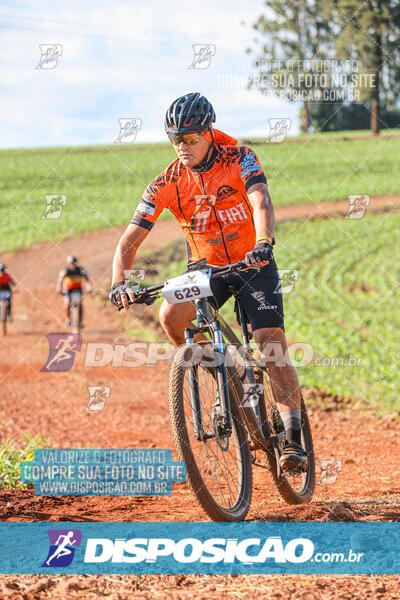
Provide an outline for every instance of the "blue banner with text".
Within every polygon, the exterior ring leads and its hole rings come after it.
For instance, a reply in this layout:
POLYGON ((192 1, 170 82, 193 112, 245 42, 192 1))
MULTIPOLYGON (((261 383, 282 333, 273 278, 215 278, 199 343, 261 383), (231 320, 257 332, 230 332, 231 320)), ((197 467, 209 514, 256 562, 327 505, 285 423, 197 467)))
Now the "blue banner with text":
POLYGON ((274 523, 256 522, 234 523, 179 522, 70 523, 21 523, 14 522, 0 524, 0 574, 63 573, 111 574, 116 573, 147 574, 237 574, 400 574, 400 523, 274 523))

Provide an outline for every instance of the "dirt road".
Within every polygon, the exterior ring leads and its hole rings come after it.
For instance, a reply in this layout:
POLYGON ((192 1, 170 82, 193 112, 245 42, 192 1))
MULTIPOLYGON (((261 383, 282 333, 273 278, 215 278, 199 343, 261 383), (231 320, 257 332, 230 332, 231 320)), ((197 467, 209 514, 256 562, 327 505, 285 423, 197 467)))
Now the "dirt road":
MULTIPOLYGON (((117 228, 88 234, 58 244, 40 244, 3 259, 20 282, 21 292, 15 299, 15 319, 6 338, 0 338, 0 378, 2 393, 0 404, 1 441, 11 437, 22 443, 25 434, 40 434, 49 440, 48 447, 159 448, 174 448, 168 422, 167 397, 168 362, 163 360, 154 367, 84 367, 84 359, 88 342, 115 344, 133 342, 125 333, 135 316, 116 313, 102 297, 107 293, 110 276, 110 260, 121 231, 117 228), (86 314, 82 350, 78 352, 72 369, 65 373, 47 373, 39 371, 46 362, 48 350, 46 332, 64 331, 60 298, 54 291, 55 277, 67 254, 77 254, 90 271, 98 296, 85 298, 86 314), (85 411, 88 401, 88 386, 110 386, 111 394, 101 412, 85 411)), ((324 521, 333 505, 343 501, 349 503, 354 519, 362 521, 400 521, 400 494, 398 438, 399 425, 392 416, 379 420, 373 415, 363 415, 351 409, 335 409, 336 403, 322 409, 316 400, 310 411, 319 476, 321 459, 333 458, 342 460, 342 468, 334 485, 317 484, 314 499, 310 505, 294 507, 286 505, 277 494, 266 470, 255 468, 254 500, 247 519, 266 521, 324 521)), ((119 576, 89 577, 1 576, 0 581, 0 596, 6 598, 96 598, 103 594, 113 598, 206 598, 250 598, 256 589, 259 598, 397 598, 400 581, 398 577, 317 577, 313 576, 229 577, 165 576, 161 577, 119 576)), ((31 491, 5 490, 0 491, 0 521, 197 521, 206 519, 185 484, 175 486, 172 496, 160 498, 56 498, 35 496, 31 491)), ((161 241, 176 239, 181 232, 172 221, 161 221, 146 242, 147 249, 155 248, 161 241)), ((286 218, 307 217, 298 211, 313 210, 315 217, 320 209, 296 207, 286 218)), ((395 205, 396 199, 384 204, 395 205)))

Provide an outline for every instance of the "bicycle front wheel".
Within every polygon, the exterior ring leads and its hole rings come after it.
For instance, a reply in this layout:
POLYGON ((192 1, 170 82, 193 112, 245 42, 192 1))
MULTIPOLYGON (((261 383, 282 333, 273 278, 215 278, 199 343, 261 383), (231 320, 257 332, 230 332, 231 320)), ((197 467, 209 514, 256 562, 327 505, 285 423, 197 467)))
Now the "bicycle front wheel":
POLYGON ((241 385, 235 370, 227 368, 232 425, 232 432, 229 437, 219 436, 218 429, 218 418, 221 413, 221 407, 217 383, 217 362, 214 354, 198 344, 183 346, 177 351, 171 368, 169 382, 169 408, 172 431, 178 457, 186 463, 188 483, 202 508, 213 521, 240 521, 244 519, 250 507, 252 491, 252 468, 250 451, 246 433, 238 412, 241 385), (197 384, 200 411, 194 407, 194 388, 197 384), (198 430, 200 423, 202 435, 195 435, 198 430))
POLYGON ((73 333, 80 333, 80 303, 71 303, 70 313, 71 317, 71 328, 73 333))

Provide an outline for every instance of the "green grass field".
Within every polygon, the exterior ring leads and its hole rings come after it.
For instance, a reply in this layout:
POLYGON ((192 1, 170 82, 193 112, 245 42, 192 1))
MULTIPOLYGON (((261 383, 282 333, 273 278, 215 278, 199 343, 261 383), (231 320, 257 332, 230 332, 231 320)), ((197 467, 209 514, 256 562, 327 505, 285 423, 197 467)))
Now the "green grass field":
MULTIPOLYGON (((398 410, 398 374, 400 354, 400 315, 398 308, 400 301, 400 267, 393 249, 400 225, 400 213, 388 213, 379 215, 368 215, 358 220, 339 218, 306 222, 299 221, 282 223, 277 228, 275 254, 279 269, 297 270, 299 275, 292 292, 284 294, 285 319, 287 336, 291 343, 305 343, 312 361, 304 366, 298 366, 298 372, 302 385, 315 386, 339 395, 361 398, 372 407, 382 411, 398 410), (319 367, 315 363, 315 359, 326 359, 319 367), (325 366, 328 358, 333 358, 329 365, 325 366)), ((180 250, 175 242, 152 259, 161 273, 145 283, 153 283, 178 275, 185 270, 185 259, 173 260, 180 250)), ((220 312, 238 332, 233 310, 233 302, 229 301, 220 312)), ((146 268, 144 260, 140 267, 146 268)))
POLYGON ((369 215, 360 220, 333 219, 319 222, 284 223, 279 227, 276 257, 280 269, 299 269, 299 277, 292 292, 284 295, 287 333, 290 340, 311 343, 319 357, 342 357, 347 365, 350 357, 361 359, 359 366, 308 366, 298 368, 303 384, 316 386, 338 394, 365 399, 372 404, 388 410, 398 410, 398 380, 400 328, 400 317, 398 309, 400 301, 400 268, 393 250, 400 222, 400 213, 369 215))
MULTIPOLYGON (((122 152, 120 145, 95 148, 28 150, 0 151, 1 182, 0 207, 1 230, 0 237, 0 251, 14 251, 36 241, 60 239, 80 232, 128 223, 145 187, 175 156, 173 149, 167 144, 137 144, 122 152), (67 202, 60 219, 43 219, 46 194, 65 194, 67 202)), ((335 141, 313 143, 306 139, 300 144, 268 144, 254 147, 266 172, 274 204, 283 205, 330 201, 345 198, 350 194, 393 194, 399 191, 397 172, 399 165, 400 139, 372 139, 363 141, 335 141)), ((333 134, 320 135, 328 140, 333 134)), ((348 132, 334 132, 338 135, 347 135, 348 132)), ((167 211, 162 216, 169 217, 167 211)))

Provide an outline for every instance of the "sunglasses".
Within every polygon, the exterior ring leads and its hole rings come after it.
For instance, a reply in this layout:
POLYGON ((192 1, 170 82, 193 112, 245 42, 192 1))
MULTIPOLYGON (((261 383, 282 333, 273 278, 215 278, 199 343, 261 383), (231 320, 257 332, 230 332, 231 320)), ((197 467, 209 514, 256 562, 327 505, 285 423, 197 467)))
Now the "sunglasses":
POLYGON ((175 134, 173 134, 169 133, 168 136, 173 145, 179 145, 182 141, 189 146, 198 143, 202 137, 202 133, 175 134))

